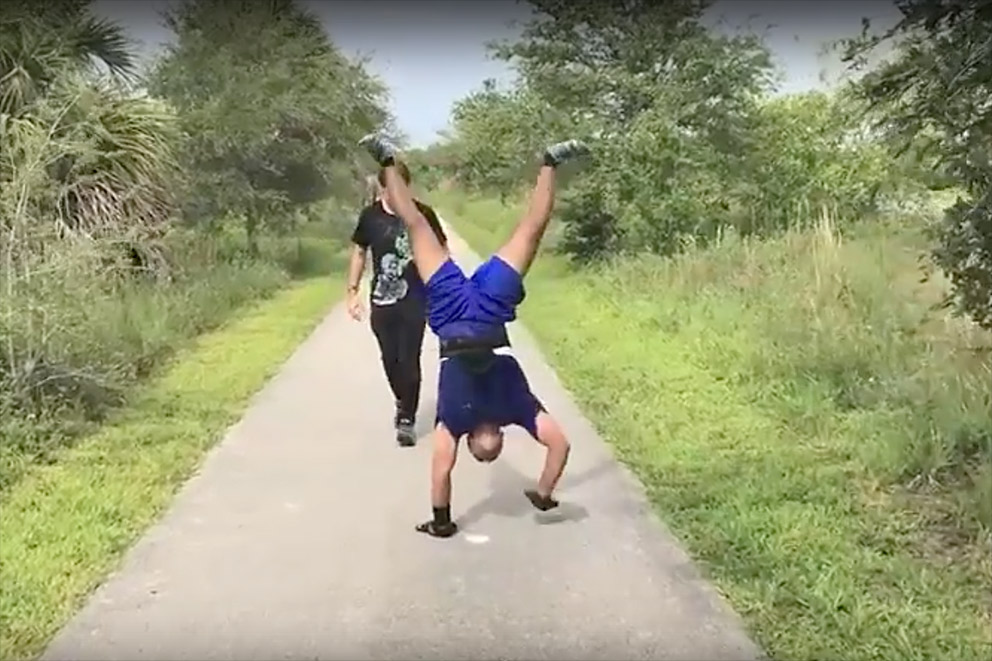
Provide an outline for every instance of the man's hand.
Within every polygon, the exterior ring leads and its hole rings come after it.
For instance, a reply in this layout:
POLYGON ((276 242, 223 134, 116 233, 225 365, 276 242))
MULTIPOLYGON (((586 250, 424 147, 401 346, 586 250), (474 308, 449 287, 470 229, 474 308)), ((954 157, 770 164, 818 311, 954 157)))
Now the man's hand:
POLYGON ((458 531, 458 527, 456 523, 452 522, 439 523, 433 520, 416 525, 416 531, 424 533, 436 538, 447 538, 455 535, 458 531))
POLYGON ((352 291, 348 293, 347 302, 347 310, 352 319, 356 321, 361 321, 364 316, 364 307, 357 291, 352 291))
POLYGON ((534 507, 543 512, 553 509, 559 505, 558 501, 553 498, 549 495, 545 496, 541 495, 537 490, 524 490, 525 495, 534 507))

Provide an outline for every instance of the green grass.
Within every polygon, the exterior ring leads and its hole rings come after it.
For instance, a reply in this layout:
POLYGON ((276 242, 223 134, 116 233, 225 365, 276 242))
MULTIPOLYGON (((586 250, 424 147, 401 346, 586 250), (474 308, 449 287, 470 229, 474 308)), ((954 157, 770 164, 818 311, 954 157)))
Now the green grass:
POLYGON ((95 433, 56 455, 51 465, 35 467, 5 494, 0 510, 0 659, 20 659, 35 656, 117 562, 121 555, 170 502, 179 485, 192 473, 205 453, 240 416, 250 398, 282 364, 326 312, 341 289, 339 277, 303 281, 242 312, 219 329, 203 336, 183 351, 139 390, 130 403, 95 433))
MULTIPOLYGON (((560 376, 622 460, 640 477, 659 513, 744 618, 756 640, 776 659, 988 659, 992 653, 992 542, 992 376, 989 372, 990 338, 963 322, 932 312, 941 283, 920 284, 917 259, 924 244, 917 230, 884 225, 861 228, 842 240, 829 226, 760 243, 728 239, 717 247, 670 260, 640 258, 579 270, 546 250, 528 278, 528 297, 520 313, 560 376)), ((507 234, 518 210, 450 191, 429 196, 465 240, 481 253, 492 251, 507 234)))

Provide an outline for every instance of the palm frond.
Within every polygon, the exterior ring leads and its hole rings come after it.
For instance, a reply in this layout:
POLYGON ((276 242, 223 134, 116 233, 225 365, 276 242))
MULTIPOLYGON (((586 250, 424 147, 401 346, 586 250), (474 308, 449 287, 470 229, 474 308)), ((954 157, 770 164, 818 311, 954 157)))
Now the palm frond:
POLYGON ((120 26, 108 20, 90 16, 80 17, 67 31, 64 40, 68 55, 77 63, 84 66, 91 63, 95 60, 105 66, 111 75, 132 80, 136 73, 136 65, 133 49, 134 45, 120 26))
POLYGON ((19 17, 14 21, 10 15, 0 21, 0 112, 15 113, 28 104, 51 83, 58 74, 69 66, 56 36, 49 30, 44 22, 34 17, 19 17))
POLYGON ((79 112, 83 115, 74 123, 72 134, 82 149, 78 150, 72 167, 66 179, 72 182, 65 194, 75 215, 66 220, 76 227, 88 227, 108 221, 120 228, 124 224, 155 225, 165 221, 172 207, 172 181, 178 170, 173 150, 177 139, 175 117, 158 101, 123 94, 109 85, 99 85, 80 98, 79 112))
MULTIPOLYGON (((3 127, 4 158, 0 160, 0 178, 4 188, 17 181, 26 202, 36 207, 31 222, 53 224, 55 234, 79 233, 91 236, 121 235, 135 228, 153 228, 166 220, 173 209, 173 192, 178 173, 173 151, 177 138, 175 116, 159 101, 127 95, 107 82, 96 83, 80 75, 59 79, 43 100, 34 105, 31 113, 18 122, 11 120, 3 127)), ((12 201, 3 208, 4 216, 19 203, 12 201)))

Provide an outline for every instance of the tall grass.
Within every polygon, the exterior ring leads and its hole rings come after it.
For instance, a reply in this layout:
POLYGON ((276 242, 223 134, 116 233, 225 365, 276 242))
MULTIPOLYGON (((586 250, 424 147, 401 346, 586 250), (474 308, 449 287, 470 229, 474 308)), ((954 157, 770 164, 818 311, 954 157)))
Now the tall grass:
POLYGON ((814 231, 788 233, 775 240, 754 243, 727 236, 714 248, 669 259, 647 258, 621 261, 584 275, 591 288, 601 296, 625 295, 644 330, 693 336, 702 368, 719 375, 791 432, 874 482, 953 496, 952 523, 974 539, 987 539, 992 529, 992 342, 986 332, 938 307, 947 284, 938 275, 921 283, 919 257, 926 247, 918 229, 889 225, 863 225, 842 239, 825 216, 814 231))

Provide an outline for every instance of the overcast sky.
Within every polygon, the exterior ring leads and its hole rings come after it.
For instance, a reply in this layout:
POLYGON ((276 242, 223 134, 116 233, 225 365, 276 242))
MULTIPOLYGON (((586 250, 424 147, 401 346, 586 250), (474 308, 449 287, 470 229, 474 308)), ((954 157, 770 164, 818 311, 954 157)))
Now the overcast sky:
MULTIPOLYGON (((345 53, 371 55, 370 69, 381 77, 391 90, 393 110, 400 126, 415 146, 428 145, 447 124, 451 103, 480 87, 483 80, 490 77, 505 81, 513 78, 505 64, 487 59, 485 42, 515 36, 519 29, 512 24, 528 18, 527 4, 509 0, 302 0, 304 4, 320 17, 333 40, 345 53)), ((871 17, 878 25, 891 25, 899 15, 891 0, 718 0, 711 9, 707 22, 721 30, 749 29, 763 34, 785 76, 780 91, 789 92, 822 87, 821 72, 836 75, 841 69, 835 57, 821 56, 823 43, 857 33, 863 16, 871 17)), ((161 24, 159 13, 171 0, 98 0, 96 4, 99 13, 123 24, 149 58, 172 36, 161 24)))

